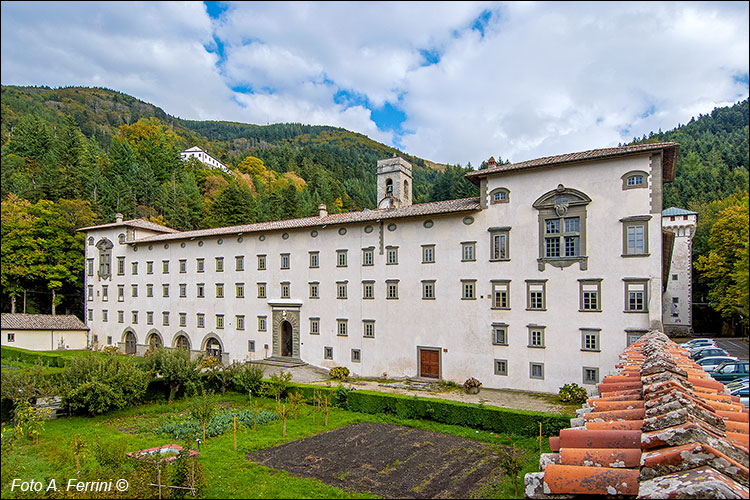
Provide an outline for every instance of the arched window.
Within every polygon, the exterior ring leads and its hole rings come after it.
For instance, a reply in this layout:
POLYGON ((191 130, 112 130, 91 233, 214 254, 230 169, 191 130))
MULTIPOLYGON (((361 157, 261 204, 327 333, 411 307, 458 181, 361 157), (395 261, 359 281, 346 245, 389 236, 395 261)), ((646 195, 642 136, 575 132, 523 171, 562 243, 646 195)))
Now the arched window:
POLYGON ((491 191, 490 196, 490 204, 509 203, 509 190, 505 188, 498 188, 491 191))
POLYGON ((622 189, 624 190, 642 188, 648 188, 648 173, 643 171, 632 171, 623 175, 621 178, 623 182, 622 189))
POLYGON ((96 246, 99 251, 99 278, 109 278, 111 275, 111 250, 113 246, 112 242, 105 238, 99 241, 96 246))
POLYGON ((392 196, 393 194, 393 183, 392 179, 387 179, 386 182, 386 195, 388 195, 392 196))
POLYGON ((189 341, 187 337, 183 335, 179 335, 176 340, 175 343, 175 348, 179 349, 188 350, 190 349, 190 346, 189 341))
POLYGON ((404 180, 404 185, 403 198, 404 200, 408 200, 409 197, 408 182, 407 180, 404 180))
POLYGON ((592 201, 587 195, 575 189, 567 188, 560 184, 557 188, 541 196, 533 205, 539 212, 538 218, 539 228, 539 269, 544 270, 545 264, 550 264, 556 267, 564 268, 578 261, 582 270, 587 269, 586 243, 586 227, 587 205, 592 201))

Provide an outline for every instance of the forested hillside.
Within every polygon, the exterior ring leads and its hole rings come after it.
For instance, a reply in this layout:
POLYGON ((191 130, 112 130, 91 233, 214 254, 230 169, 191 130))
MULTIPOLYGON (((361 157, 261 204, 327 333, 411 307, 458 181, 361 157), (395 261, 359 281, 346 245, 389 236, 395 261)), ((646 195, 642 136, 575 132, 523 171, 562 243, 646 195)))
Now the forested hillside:
MULTIPOLYGON (((82 278, 82 235, 73 233, 78 226, 112 221, 118 211, 127 218, 142 217, 181 230, 196 229, 315 215, 319 203, 325 203, 331 213, 376 207, 376 160, 398 154, 413 163, 415 203, 477 196, 477 188, 463 178, 471 166, 443 165, 412 156, 343 128, 286 123, 263 126, 230 122, 186 120, 168 115, 158 107, 110 89, 73 87, 63 88, 2 86, 1 132, 2 150, 2 311, 11 310, 11 297, 20 298, 25 292, 28 312, 49 312, 51 296, 66 309, 80 314, 82 278), (231 174, 207 168, 195 160, 181 162, 179 152, 191 146, 200 146, 233 170, 231 174)), ((748 100, 731 107, 716 109, 670 131, 653 133, 633 142, 677 141, 681 145, 675 182, 665 187, 664 204, 698 211, 699 229, 695 242, 696 256, 708 256, 713 247, 709 236, 722 211, 747 199, 748 167, 748 100)), ((712 284, 705 272, 698 272, 698 291, 707 300, 712 284)))

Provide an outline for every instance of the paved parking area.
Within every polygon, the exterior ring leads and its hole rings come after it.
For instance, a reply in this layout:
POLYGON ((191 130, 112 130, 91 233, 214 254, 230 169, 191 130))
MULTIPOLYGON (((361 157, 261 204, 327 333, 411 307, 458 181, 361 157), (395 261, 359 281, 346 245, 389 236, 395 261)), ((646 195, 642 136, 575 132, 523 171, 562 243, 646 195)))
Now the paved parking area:
POLYGON ((715 341, 718 347, 725 349, 730 355, 742 360, 746 360, 750 359, 749 347, 748 342, 741 338, 715 338, 715 341))

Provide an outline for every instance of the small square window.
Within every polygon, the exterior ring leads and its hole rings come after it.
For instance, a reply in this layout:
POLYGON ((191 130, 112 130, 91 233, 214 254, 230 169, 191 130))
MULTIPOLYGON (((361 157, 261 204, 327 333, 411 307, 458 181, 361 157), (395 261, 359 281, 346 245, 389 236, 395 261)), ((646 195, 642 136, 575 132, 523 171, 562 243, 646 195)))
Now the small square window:
POLYGON ((590 329, 581 329, 582 346, 580 350, 587 351, 591 351, 600 352, 600 330, 590 329))
POLYGON ((599 368, 591 367, 583 367, 583 384, 599 384, 599 368))
POLYGON ((544 379, 544 363, 530 363, 530 378, 535 379, 544 379))
POLYGON ((357 363, 361 362, 361 351, 358 349, 352 349, 351 352, 351 361, 357 363))
POLYGON ((498 323, 500 324, 493 324, 492 332, 493 338, 493 345, 501 345, 508 346, 508 325, 498 323))
POLYGON ((503 359, 494 359, 494 374, 497 375, 508 376, 508 364, 507 360, 503 359))
POLYGON ((331 347, 324 347, 324 359, 332 360, 333 358, 333 348, 331 347))
POLYGON ((672 279, 673 281, 677 281, 678 279, 678 274, 672 274, 672 279))
POLYGON ((7 342, 14 342, 15 340, 15 334, 13 333, 8 333, 7 336, 7 342))

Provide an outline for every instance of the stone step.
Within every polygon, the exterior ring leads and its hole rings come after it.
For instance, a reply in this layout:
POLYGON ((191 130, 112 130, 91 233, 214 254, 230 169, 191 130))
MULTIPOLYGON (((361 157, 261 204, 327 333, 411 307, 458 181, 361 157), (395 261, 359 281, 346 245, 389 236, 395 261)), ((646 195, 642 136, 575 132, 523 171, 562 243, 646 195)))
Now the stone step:
POLYGON ((249 361, 249 363, 280 367, 285 367, 290 368, 295 367, 306 366, 307 363, 297 358, 270 357, 260 360, 249 361))

